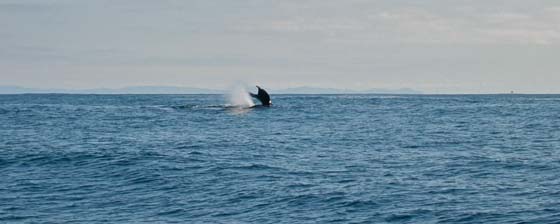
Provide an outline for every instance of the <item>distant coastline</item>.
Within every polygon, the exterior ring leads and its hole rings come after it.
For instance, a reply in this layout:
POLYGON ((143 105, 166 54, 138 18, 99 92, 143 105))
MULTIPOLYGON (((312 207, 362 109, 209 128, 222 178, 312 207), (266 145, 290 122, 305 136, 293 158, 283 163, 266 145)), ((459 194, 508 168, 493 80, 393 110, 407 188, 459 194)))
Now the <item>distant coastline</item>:
MULTIPOLYGON (((223 94, 228 92, 225 90, 221 90, 201 88, 184 87, 174 86, 135 86, 120 88, 106 88, 84 89, 66 89, 32 88, 17 86, 0 86, 0 94, 74 94, 223 94)), ((329 88, 323 88, 302 86, 300 87, 281 89, 270 89, 270 92, 274 94, 422 94, 422 92, 412 89, 407 88, 397 89, 376 89, 358 90, 329 88)))

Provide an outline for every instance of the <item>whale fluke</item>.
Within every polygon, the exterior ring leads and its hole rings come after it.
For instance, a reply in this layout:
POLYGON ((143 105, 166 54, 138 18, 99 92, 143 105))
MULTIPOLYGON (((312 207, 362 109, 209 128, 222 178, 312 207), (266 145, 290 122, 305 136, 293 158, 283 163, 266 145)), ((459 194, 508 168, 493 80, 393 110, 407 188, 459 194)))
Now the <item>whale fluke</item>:
POLYGON ((265 90, 258 86, 256 86, 258 89, 258 93, 256 94, 250 93, 251 96, 257 99, 261 102, 263 106, 271 106, 272 104, 271 100, 269 95, 265 90))

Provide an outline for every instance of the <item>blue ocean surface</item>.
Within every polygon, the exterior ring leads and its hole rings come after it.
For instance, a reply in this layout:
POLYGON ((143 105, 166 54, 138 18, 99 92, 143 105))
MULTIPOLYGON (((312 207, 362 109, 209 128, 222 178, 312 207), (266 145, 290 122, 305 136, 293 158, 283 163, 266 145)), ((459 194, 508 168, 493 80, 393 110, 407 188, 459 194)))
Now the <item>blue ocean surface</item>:
POLYGON ((560 95, 271 95, 274 105, 269 108, 235 109, 227 106, 222 95, 87 95, 31 94, 27 95, 0 95, 0 223, 329 223, 560 223, 560 95))

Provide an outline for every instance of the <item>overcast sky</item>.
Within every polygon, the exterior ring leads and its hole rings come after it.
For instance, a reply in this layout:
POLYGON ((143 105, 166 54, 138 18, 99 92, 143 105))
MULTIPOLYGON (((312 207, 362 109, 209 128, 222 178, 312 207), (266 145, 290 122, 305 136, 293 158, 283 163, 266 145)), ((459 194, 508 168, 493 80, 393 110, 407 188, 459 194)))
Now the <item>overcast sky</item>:
POLYGON ((225 89, 234 82, 256 83, 271 88, 310 86, 359 89, 378 88, 411 88, 429 93, 498 93, 512 91, 530 93, 560 93, 560 0, 327 0, 157 0, 0 0, 0 85, 14 85, 45 88, 114 88, 139 85, 167 85, 225 89))

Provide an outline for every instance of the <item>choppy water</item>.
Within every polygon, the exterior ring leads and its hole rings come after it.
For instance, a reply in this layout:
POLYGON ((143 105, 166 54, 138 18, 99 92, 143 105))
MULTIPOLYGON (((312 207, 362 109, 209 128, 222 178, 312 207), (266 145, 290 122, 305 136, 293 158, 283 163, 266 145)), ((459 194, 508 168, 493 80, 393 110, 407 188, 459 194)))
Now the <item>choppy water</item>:
POLYGON ((400 96, 366 95, 273 95, 274 107, 238 111, 225 108, 223 96, 215 95, 0 95, 0 222, 64 222, 111 223, 148 222, 213 223, 497 223, 551 223, 560 222, 560 95, 400 96))

